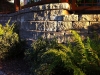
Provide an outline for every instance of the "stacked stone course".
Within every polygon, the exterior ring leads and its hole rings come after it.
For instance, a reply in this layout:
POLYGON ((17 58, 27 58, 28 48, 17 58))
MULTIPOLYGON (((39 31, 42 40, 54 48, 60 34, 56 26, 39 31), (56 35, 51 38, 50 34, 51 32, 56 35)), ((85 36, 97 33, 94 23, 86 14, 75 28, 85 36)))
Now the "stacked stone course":
POLYGON ((93 25, 91 24, 98 23, 99 25, 100 19, 100 14, 68 14, 68 10, 70 10, 69 4, 67 3, 50 3, 52 4, 47 4, 35 6, 23 9, 22 9, 19 11, 14 13, 8 14, 0 14, 0 23, 4 25, 11 16, 11 23, 15 22, 16 21, 19 25, 20 31, 20 35, 21 39, 27 40, 28 42, 32 41, 31 42, 36 40, 40 37, 51 39, 55 37, 57 38, 59 43, 64 42, 66 42, 67 39, 70 39, 71 34, 70 31, 72 29, 76 29, 74 30, 78 29, 80 32, 78 33, 87 34, 88 32, 88 26, 93 25))

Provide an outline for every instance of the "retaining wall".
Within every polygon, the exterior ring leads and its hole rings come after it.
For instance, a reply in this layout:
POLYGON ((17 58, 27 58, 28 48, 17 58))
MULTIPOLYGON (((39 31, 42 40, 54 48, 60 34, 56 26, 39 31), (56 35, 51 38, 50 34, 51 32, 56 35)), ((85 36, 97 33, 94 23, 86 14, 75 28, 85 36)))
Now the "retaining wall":
POLYGON ((0 23, 4 25, 5 25, 5 24, 11 16, 11 22, 9 23, 12 23, 16 21, 19 26, 20 34, 21 39, 27 40, 29 45, 32 41, 38 40, 37 39, 40 37, 51 39, 55 37, 57 38, 59 43, 64 42, 66 42, 67 39, 70 39, 70 29, 75 29, 79 31, 82 35, 87 36, 88 32, 88 27, 92 25, 98 24, 99 26, 100 20, 100 14, 69 14, 67 10, 70 10, 70 8, 68 4, 69 3, 54 3, 52 4, 47 4, 36 6, 31 7, 23 9, 17 12, 10 14, 6 14, 2 15, 1 13, 0 18, 0 23))

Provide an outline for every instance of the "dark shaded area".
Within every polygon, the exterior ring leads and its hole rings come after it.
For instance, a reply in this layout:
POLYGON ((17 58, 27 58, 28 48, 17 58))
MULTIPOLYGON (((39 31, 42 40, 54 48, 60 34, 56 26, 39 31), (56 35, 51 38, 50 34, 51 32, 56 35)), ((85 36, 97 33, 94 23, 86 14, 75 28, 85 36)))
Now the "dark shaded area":
POLYGON ((88 33, 89 37, 95 39, 93 38, 98 38, 99 40, 100 36, 99 38, 100 34, 100 23, 95 23, 89 26, 88 27, 88 33))
POLYGON ((90 26, 88 26, 88 30, 89 32, 87 33, 91 33, 95 31, 95 32, 100 33, 100 23, 95 23, 90 26))
POLYGON ((76 11, 69 10, 67 11, 71 14, 100 14, 100 10, 87 10, 83 9, 85 10, 74 10, 76 11))
POLYGON ((30 66, 27 61, 26 61, 22 59, 18 59, 16 60, 11 60, 1 61, 0 59, 0 70, 4 72, 5 74, 10 75, 30 75, 30 66))
POLYGON ((100 10, 83 10, 79 11, 70 11, 76 14, 100 14, 100 10))
POLYGON ((9 13, 14 12, 14 4, 12 3, 10 3, 6 0, 0 0, 0 13, 9 13))
POLYGON ((63 67, 62 68, 60 64, 59 66, 55 66, 57 67, 52 71, 55 72, 51 74, 53 75, 73 75, 73 70, 69 69, 69 70, 63 67))

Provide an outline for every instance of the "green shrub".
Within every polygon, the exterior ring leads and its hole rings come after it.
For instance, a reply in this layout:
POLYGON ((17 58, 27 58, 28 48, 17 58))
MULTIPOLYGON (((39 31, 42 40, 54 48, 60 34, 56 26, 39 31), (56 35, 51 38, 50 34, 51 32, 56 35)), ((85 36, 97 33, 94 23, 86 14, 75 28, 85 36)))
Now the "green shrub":
POLYGON ((0 59, 10 58, 8 57, 12 58, 17 56, 21 51, 21 47, 18 47, 18 46, 22 44, 20 44, 20 40, 18 34, 18 33, 15 32, 15 28, 16 30, 15 25, 17 24, 13 23, 12 25, 9 24, 10 20, 9 19, 5 26, 0 25, 0 59), (19 48, 20 50, 17 49, 19 48))
POLYGON ((88 37, 87 38, 84 42, 84 39, 83 41, 80 35, 75 31, 72 31, 73 45, 71 42, 67 42, 67 44, 61 44, 57 43, 56 39, 52 40, 43 39, 39 39, 35 42, 32 44, 32 48, 26 51, 25 54, 27 58, 31 63, 31 72, 35 74, 33 75, 61 75, 65 74, 72 75, 100 75, 100 59, 99 57, 100 53, 99 49, 95 47, 97 46, 95 45, 99 46, 100 44, 93 39, 93 40, 88 37), (99 53, 97 52, 99 51, 99 53))
MULTIPOLYGON (((57 42, 56 43, 55 39, 50 41, 46 39, 40 38, 32 44, 32 48, 29 49, 25 51, 25 59, 27 59, 30 63, 32 67, 31 66, 31 71, 32 73, 36 73, 37 75, 37 73, 41 75, 42 75, 43 74, 44 75, 44 74, 47 75, 47 71, 46 71, 48 68, 48 64, 44 63, 44 59, 43 61, 42 56, 44 53, 45 52, 51 47, 54 47, 55 46, 57 42), (41 74, 42 71, 43 70, 45 71, 41 74)), ((52 61, 50 60, 49 59, 48 57, 48 60, 49 61, 52 61)), ((47 58, 46 57, 46 59, 47 59, 47 58)))

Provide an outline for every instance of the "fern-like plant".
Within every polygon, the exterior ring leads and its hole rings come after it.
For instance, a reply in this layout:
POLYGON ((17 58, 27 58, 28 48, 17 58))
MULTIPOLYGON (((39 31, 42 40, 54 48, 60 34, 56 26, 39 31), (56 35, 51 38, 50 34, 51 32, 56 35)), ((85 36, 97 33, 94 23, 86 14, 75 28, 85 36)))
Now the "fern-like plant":
POLYGON ((90 44, 94 42, 93 40, 88 37, 87 37, 85 41, 81 38, 81 37, 76 31, 72 30, 71 32, 72 32, 73 43, 69 41, 68 44, 61 44, 57 43, 56 39, 52 40, 44 39, 39 39, 35 42, 32 44, 32 48, 28 50, 25 52, 26 54, 27 59, 31 62, 32 65, 31 70, 34 74, 35 75, 61 75, 65 74, 72 75, 100 75, 100 60, 99 55, 100 53, 98 53, 99 49, 95 48, 96 44, 95 45, 94 47, 93 44, 90 44))
POLYGON ((87 36, 87 39, 84 43, 84 39, 83 41, 81 37, 76 31, 72 31, 73 39, 73 43, 75 44, 71 44, 66 46, 62 44, 58 44, 57 47, 53 48, 52 48, 46 52, 45 52, 43 56, 45 57, 46 56, 47 58, 47 54, 48 55, 52 57, 48 57, 53 59, 53 61, 50 65, 49 71, 50 70, 48 74, 52 72, 52 70, 56 68, 57 65, 62 64, 63 64, 63 67, 66 67, 66 72, 67 70, 68 69, 73 70, 73 75, 86 75, 84 74, 88 75, 88 74, 90 75, 91 73, 94 75, 96 73, 92 70, 94 70, 98 71, 98 74, 100 70, 98 66, 100 66, 100 60, 95 50, 93 50, 90 44, 90 40, 87 36), (93 72, 94 72, 94 74, 92 73, 93 72))
MULTIPOLYGON (((64 67, 66 70, 67 71, 68 69, 71 73, 73 69, 73 75, 85 75, 85 73, 83 73, 83 71, 78 67, 77 67, 75 63, 73 63, 72 57, 73 59, 74 55, 71 50, 70 48, 65 45, 61 44, 58 44, 57 47, 56 46, 53 50, 52 48, 43 54, 43 57, 47 56, 46 57, 48 56, 46 55, 52 56, 48 58, 52 58, 52 63, 50 63, 49 68, 48 75, 51 73, 52 73, 52 71, 58 67, 55 66, 59 66, 57 65, 64 67), (58 65, 60 64, 61 64, 63 65, 58 65)), ((70 72, 69 74, 71 74, 70 72)), ((46 59, 45 58, 45 60, 46 60, 46 59)))

